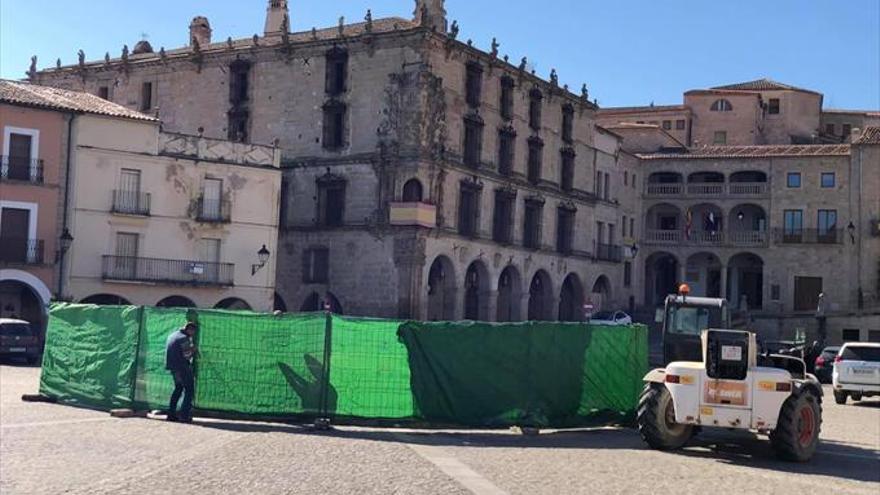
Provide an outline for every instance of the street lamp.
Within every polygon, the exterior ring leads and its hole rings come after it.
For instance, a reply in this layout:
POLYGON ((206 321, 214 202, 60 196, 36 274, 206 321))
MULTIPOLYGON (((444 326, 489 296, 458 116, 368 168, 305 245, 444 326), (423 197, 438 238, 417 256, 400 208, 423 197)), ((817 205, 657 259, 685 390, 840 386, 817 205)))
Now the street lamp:
POLYGON ((59 266, 58 289, 58 293, 55 298, 62 301, 64 297, 64 276, 65 278, 64 261, 65 255, 70 248, 74 240, 68 228, 64 228, 63 232, 59 239, 59 247, 57 255, 59 266))
POLYGON ((634 260, 637 256, 639 249, 638 245, 634 243, 630 248, 632 257, 634 260))
POLYGON ((744 220, 744 213, 741 211, 739 211, 737 215, 738 220, 741 222, 744 220))
POLYGON ((258 252, 258 258, 259 264, 252 265, 252 276, 265 266, 270 256, 270 253, 265 244, 261 248, 258 252))
POLYGON ((72 244, 74 240, 73 236, 71 234, 67 228, 65 228, 60 238, 60 249, 62 256, 68 251, 72 244))
POLYGON ((850 235, 851 240, 852 244, 855 244, 855 234, 856 228, 853 222, 851 221, 848 226, 847 229, 850 235))

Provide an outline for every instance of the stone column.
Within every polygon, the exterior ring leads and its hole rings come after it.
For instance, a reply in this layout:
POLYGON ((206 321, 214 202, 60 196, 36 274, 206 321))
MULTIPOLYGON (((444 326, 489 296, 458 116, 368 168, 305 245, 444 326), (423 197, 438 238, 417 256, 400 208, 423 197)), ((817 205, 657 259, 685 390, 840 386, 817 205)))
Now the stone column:
POLYGON ((727 269, 728 269, 726 264, 722 264, 721 269, 721 275, 720 280, 721 286, 721 290, 720 292, 721 298, 726 299, 727 297, 727 269))
POLYGON ((427 301, 426 284, 423 280, 423 272, 426 259, 425 254, 425 239, 417 236, 406 235, 394 240, 394 259, 398 274, 398 304, 397 313, 399 318, 417 318, 422 315, 427 315, 427 301))
POLYGON ((486 321, 494 322, 497 321, 498 296, 500 292, 493 290, 481 292, 481 304, 486 312, 486 321))

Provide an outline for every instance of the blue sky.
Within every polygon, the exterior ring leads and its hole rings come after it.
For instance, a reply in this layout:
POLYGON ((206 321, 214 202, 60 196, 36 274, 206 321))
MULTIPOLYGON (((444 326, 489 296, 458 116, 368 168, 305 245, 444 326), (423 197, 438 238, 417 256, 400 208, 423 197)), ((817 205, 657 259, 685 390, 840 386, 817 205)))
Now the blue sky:
MULTIPOLYGON (((501 42, 501 54, 509 54, 512 61, 527 56, 545 78, 556 67, 562 83, 578 89, 584 81, 602 106, 680 103, 685 90, 767 77, 824 93, 826 108, 880 109, 880 0, 620 0, 613 2, 594 0, 446 0, 449 17, 461 24, 461 40, 473 39, 476 45, 487 50, 493 36, 501 42)), ((53 66, 59 56, 65 64, 75 63, 77 50, 83 48, 89 60, 102 58, 107 50, 117 57, 123 44, 133 46, 145 33, 155 48, 184 46, 190 19, 197 14, 209 17, 217 39, 248 37, 263 30, 265 0, 236 1, 154 0, 143 2, 112 0, 0 0, 0 75, 5 78, 22 78, 32 54, 38 55, 40 67, 53 66)), ((351 21, 361 20, 369 7, 375 17, 412 15, 414 0, 291 0, 293 31, 336 25, 340 15, 351 21)))

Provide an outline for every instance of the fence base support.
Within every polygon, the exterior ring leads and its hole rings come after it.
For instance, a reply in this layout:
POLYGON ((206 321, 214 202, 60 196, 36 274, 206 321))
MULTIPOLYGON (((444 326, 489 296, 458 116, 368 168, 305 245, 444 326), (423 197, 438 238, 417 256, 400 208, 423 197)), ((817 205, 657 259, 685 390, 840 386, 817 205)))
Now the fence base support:
POLYGON ((146 417, 148 416, 148 411, 137 411, 132 409, 124 408, 118 409, 112 409, 109 414, 113 417, 118 418, 146 417))
POLYGON ((518 426, 514 428, 522 435, 525 436, 538 436, 540 433, 540 428, 531 426, 518 426))
POLYGON ((22 394, 21 400, 25 402, 35 402, 52 403, 56 403, 57 401, 55 398, 46 396, 41 394, 22 394))
POLYGON ((330 418, 316 418, 314 422, 314 429, 321 431, 326 431, 331 429, 331 422, 330 418))

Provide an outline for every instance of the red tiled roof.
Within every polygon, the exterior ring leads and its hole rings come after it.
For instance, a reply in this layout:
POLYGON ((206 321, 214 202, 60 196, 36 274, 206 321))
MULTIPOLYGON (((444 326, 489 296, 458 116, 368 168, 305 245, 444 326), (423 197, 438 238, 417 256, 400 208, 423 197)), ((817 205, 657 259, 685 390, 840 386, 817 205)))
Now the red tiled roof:
POLYGON ((158 121, 154 117, 138 112, 87 93, 37 85, 29 83, 0 79, 0 103, 4 103, 71 112, 81 112, 136 120, 151 121, 158 121))
POLYGON ((823 109, 822 112, 824 114, 840 114, 859 115, 873 117, 880 117, 880 110, 859 110, 837 109, 823 109))
POLYGON ((880 127, 876 126, 867 126, 863 131, 860 137, 853 144, 880 144, 880 127))
POLYGON ((763 78, 757 80, 738 83, 714 87, 710 89, 729 90, 764 91, 781 90, 787 90, 821 94, 814 91, 801 88, 777 82, 767 78, 763 78))
POLYGON ((661 153, 639 154, 640 158, 648 160, 665 159, 702 159, 783 157, 794 156, 798 157, 821 156, 848 156, 850 152, 850 146, 846 144, 840 145, 773 145, 751 146, 709 146, 689 149, 685 152, 679 153, 661 153))
POLYGON ((732 95, 751 96, 757 99, 760 95, 752 91, 739 90, 719 89, 696 89, 694 90, 690 90, 684 93, 686 95, 702 95, 706 94, 711 95, 732 95))

